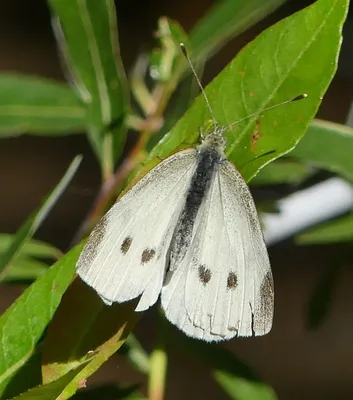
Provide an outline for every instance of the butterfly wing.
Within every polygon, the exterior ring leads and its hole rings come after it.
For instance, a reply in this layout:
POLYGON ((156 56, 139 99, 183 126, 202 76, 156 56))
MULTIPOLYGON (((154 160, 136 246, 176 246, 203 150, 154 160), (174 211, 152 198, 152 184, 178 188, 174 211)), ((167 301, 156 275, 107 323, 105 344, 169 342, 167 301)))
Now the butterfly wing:
POLYGON ((147 174, 108 211, 92 232, 83 250, 77 263, 77 273, 84 281, 96 291, 107 304, 115 302, 124 302, 142 295, 136 310, 141 311, 146 309, 155 303, 158 298, 164 278, 168 251, 177 220, 185 200, 185 195, 196 164, 196 152, 194 148, 176 153, 159 164, 147 174))
POLYGON ((273 281, 268 257, 254 203, 249 190, 241 175, 229 161, 223 161, 215 173, 212 184, 195 220, 192 241, 187 253, 179 266, 173 272, 169 272, 161 295, 162 305, 169 320, 190 336, 208 341, 220 341, 237 336, 264 335, 271 329, 273 313, 273 281))

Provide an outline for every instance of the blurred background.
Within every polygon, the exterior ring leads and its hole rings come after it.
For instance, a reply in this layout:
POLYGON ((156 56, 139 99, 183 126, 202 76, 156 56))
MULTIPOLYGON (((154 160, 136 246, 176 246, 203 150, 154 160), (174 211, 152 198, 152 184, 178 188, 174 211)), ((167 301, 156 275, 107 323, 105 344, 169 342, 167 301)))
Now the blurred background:
MULTIPOLYGON (((276 293, 274 326, 270 334, 262 338, 233 340, 225 345, 275 389, 280 399, 353 399, 353 269, 350 244, 342 244, 319 246, 298 246, 290 239, 269 248, 276 293), (345 261, 337 276, 327 315, 317 328, 309 329, 307 325, 307 309, 313 291, 327 269, 344 257, 345 261)), ((88 211, 99 185, 99 167, 84 134, 51 138, 23 136, 0 140, 0 232, 14 233, 61 177, 74 156, 80 153, 84 155, 84 160, 73 182, 37 233, 36 238, 49 242, 66 252, 80 223, 88 211)), ((56 79, 60 81, 64 79, 52 31, 49 12, 45 0, 0 0, 0 71, 14 71, 56 79)), ((141 51, 148 50, 154 45, 153 34, 160 16, 165 15, 179 21, 187 32, 212 4, 212 0, 181 1, 153 0, 147 2, 140 0, 116 1, 122 58, 127 71, 141 51)), ((201 392, 205 399, 224 399, 228 398, 212 380, 206 367, 186 357, 171 345, 166 399, 198 398, 201 392)), ((345 25, 343 46, 338 71, 324 99, 318 114, 319 118, 342 123, 347 121, 352 101, 353 85, 353 23, 351 12, 345 25)), ((274 13, 251 29, 230 42, 207 63, 203 77, 206 85, 236 54, 248 42, 267 27, 311 3, 310 1, 297 0, 288 2, 274 13)), ((118 380, 127 384, 137 383, 146 384, 142 375, 138 375, 120 356, 114 356, 88 382, 89 387, 118 380)), ((147 350, 153 346, 155 331, 155 308, 145 314, 136 329, 136 335, 147 350)), ((3 312, 23 290, 24 285, 5 285, 1 288, 0 307, 3 312)), ((128 145, 136 139, 132 133, 128 145)))

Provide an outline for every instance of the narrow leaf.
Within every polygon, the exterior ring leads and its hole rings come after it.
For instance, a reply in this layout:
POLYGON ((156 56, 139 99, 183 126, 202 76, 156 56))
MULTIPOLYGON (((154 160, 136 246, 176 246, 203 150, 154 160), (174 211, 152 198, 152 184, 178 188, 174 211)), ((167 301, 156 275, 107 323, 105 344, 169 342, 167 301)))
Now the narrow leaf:
POLYGON ((252 181, 251 184, 254 185, 265 185, 284 184, 282 183, 291 184, 298 184, 307 178, 310 174, 310 169, 306 166, 297 162, 286 160, 278 160, 270 164, 266 165, 252 181))
MULTIPOLYGON (((48 384, 39 386, 32 389, 22 394, 15 397, 10 400, 64 400, 69 398, 66 393, 66 389, 80 372, 81 372, 85 365, 82 365, 70 372, 56 381, 52 382, 48 384)), ((84 386, 84 381, 76 383, 80 386, 84 386)))
POLYGON ((16 136, 25 133, 38 134, 48 136, 67 134, 82 131, 86 123, 86 107, 82 102, 77 95, 69 86, 42 78, 9 74, 0 74, 0 137, 16 136))
POLYGON ((217 370, 219 371, 214 371, 214 375, 215 379, 229 396, 230 399, 239 400, 276 400, 277 396, 272 388, 265 384, 260 382, 250 382, 246 380, 228 372, 217 370))
POLYGON ((125 128, 122 123, 129 107, 129 100, 126 79, 122 63, 120 58, 116 14, 113 0, 98 1, 94 0, 48 0, 54 17, 58 43, 68 71, 77 88, 82 99, 87 104, 88 110, 89 138, 94 149, 101 163, 112 162, 118 158, 125 142, 125 128), (108 127, 116 121, 120 121, 110 133, 108 127))
POLYGON ((190 39, 194 55, 203 60, 210 56, 226 44, 229 40, 238 35, 261 20, 274 11, 287 0, 238 0, 236 1, 230 0, 217 2, 199 22, 193 29, 190 34, 190 39))
POLYGON ((0 276, 4 277, 6 267, 9 265, 10 261, 14 259, 20 252, 22 247, 31 237, 36 231, 43 221, 47 216, 66 188, 76 172, 80 164, 82 157, 78 155, 72 162, 65 174, 58 184, 39 208, 22 226, 17 233, 9 248, 0 256, 0 276))
MULTIPOLYGON (((21 249, 20 254, 22 255, 29 256, 37 258, 44 258, 57 259, 62 256, 62 252, 50 244, 34 239, 30 239, 25 243, 21 249)), ((4 234, 0 234, 0 253, 4 252, 12 243, 15 239, 15 235, 10 234, 6 234, 2 233, 4 234)))
POLYGON ((343 242, 353 242, 353 214, 335 220, 324 223, 305 232, 300 235, 296 237, 296 243, 301 244, 323 244, 343 242))
POLYGON ((32 281, 42 276, 46 273, 48 269, 48 265, 44 263, 31 258, 25 257, 19 257, 12 261, 3 282, 10 282, 28 280, 32 281))
POLYGON ((289 155, 299 160, 341 175, 342 176, 353 182, 353 129, 343 125, 326 121, 316 120, 310 125, 304 138, 289 155))
POLYGON ((77 246, 50 268, 46 274, 30 286, 0 318, 0 396, 11 380, 11 377, 22 367, 31 356, 35 350, 36 345, 59 304, 63 293, 71 282, 74 272, 74 265, 83 246, 77 246))
MULTIPOLYGON (((96 371, 110 356, 120 348, 133 328, 141 314, 134 312, 136 302, 117 304, 106 306, 93 289, 89 287, 78 278, 73 283, 65 294, 58 310, 49 327, 44 349, 43 362, 43 382, 48 383, 64 375, 86 359, 88 355, 92 354, 92 359, 80 374, 78 379, 86 378, 96 371)), ((70 388, 72 394, 76 391, 77 387, 73 383, 70 388)))
POLYGON ((122 347, 120 352, 130 363, 135 369, 144 374, 148 374, 150 365, 150 358, 147 352, 143 348, 137 339, 133 334, 130 334, 122 347))

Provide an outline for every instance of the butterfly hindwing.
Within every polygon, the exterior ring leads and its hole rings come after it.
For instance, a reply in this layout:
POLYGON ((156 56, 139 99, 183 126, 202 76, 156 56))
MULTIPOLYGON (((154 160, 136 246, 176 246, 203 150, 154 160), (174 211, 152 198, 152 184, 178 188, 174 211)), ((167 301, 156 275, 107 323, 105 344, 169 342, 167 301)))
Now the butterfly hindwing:
POLYGON ((269 262, 255 207, 248 188, 240 174, 230 162, 224 160, 216 171, 210 189, 201 206, 194 225, 191 244, 182 262, 170 276, 162 290, 162 305, 168 319, 190 336, 209 341, 217 341, 239 336, 261 335, 268 332, 272 324, 273 302, 273 285, 269 262))
POLYGON ((153 305, 158 298, 163 282, 167 260, 167 255, 175 226, 184 202, 185 194, 196 164, 195 149, 189 149, 177 153, 163 161, 146 175, 111 208, 98 224, 90 236, 77 264, 78 275, 89 285, 93 287, 107 304, 115 302, 124 302, 142 295, 136 310, 141 311, 153 305))

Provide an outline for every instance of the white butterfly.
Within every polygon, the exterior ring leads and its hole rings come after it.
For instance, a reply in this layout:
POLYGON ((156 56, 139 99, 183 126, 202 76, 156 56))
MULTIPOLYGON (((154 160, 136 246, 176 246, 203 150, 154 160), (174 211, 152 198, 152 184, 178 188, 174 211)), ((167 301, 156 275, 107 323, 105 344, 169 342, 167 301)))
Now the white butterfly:
POLYGON ((214 122, 214 127, 203 136, 202 143, 197 148, 181 151, 164 160, 147 174, 110 209, 93 230, 77 262, 77 273, 88 285, 92 286, 106 304, 119 303, 140 297, 136 311, 146 310, 156 302, 160 295, 162 307, 168 320, 191 337, 208 341, 219 341, 238 336, 264 335, 270 331, 273 317, 274 295, 272 273, 255 206, 248 187, 239 172, 226 158, 224 152, 225 142, 224 133, 225 129, 214 122))

